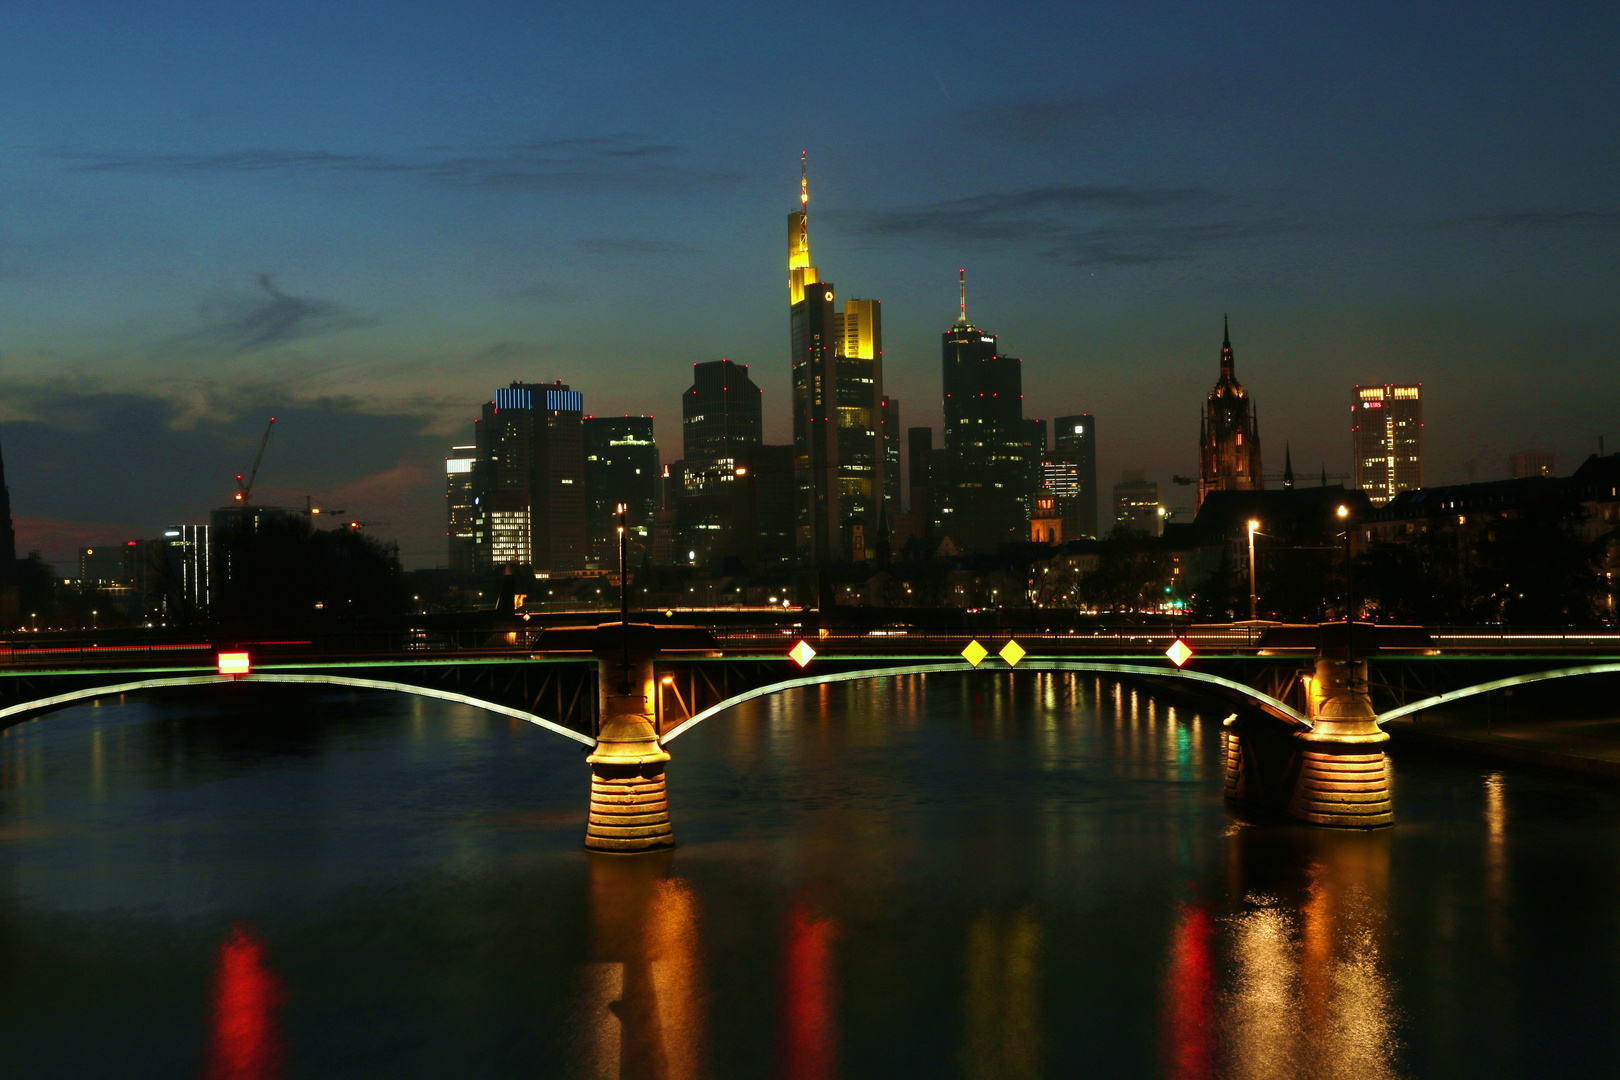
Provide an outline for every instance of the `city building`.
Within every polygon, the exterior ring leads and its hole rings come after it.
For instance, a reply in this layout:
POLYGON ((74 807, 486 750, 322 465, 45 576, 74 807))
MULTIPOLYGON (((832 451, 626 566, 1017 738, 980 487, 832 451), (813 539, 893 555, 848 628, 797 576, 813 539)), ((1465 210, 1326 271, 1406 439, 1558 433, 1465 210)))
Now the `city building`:
POLYGON ((693 364, 693 384, 682 396, 682 449, 685 466, 684 484, 680 494, 698 495, 709 491, 717 484, 731 482, 738 459, 762 441, 762 393, 750 378, 748 366, 722 360, 693 364))
POLYGON ((1090 413, 1057 417, 1053 422, 1055 459, 1071 463, 1075 466, 1074 480, 1079 487, 1065 513, 1065 535, 1070 539, 1087 536, 1098 537, 1098 497, 1096 463, 1096 419, 1090 413))
POLYGON ((1261 446, 1255 407, 1252 399, 1235 377, 1235 367, 1229 332, 1223 321, 1223 341, 1218 382, 1208 395, 1201 423, 1198 504, 1213 490, 1254 490, 1263 488, 1261 446))
POLYGON ((1405 385, 1384 384, 1354 387, 1352 402, 1352 430, 1354 486, 1365 493, 1376 506, 1387 503, 1399 492, 1423 487, 1423 434, 1421 384, 1405 385))
POLYGON ((890 521, 902 511, 902 486, 900 401, 885 394, 881 400, 881 427, 884 456, 883 485, 883 503, 890 521))
POLYGON ((9 580, 12 568, 16 560, 16 541, 9 494, 9 488, 5 476, 3 457, 0 457, 0 575, 9 580))
POLYGON ((175 614, 194 614, 206 611, 210 603, 214 579, 212 567, 212 550, 209 525, 175 525, 164 530, 163 542, 167 549, 166 563, 171 577, 170 611, 175 614))
POLYGON ((106 586, 127 585, 131 580, 122 546, 116 545, 102 545, 104 546, 80 548, 78 552, 78 581, 81 586, 106 586))
POLYGON ((1045 492, 1037 494, 1030 520, 1030 541, 1036 543, 1059 544, 1064 542, 1064 518, 1062 509, 1057 505, 1056 497, 1045 492))
POLYGON ((590 557, 600 568, 617 569, 617 506, 623 504, 627 507, 628 551, 632 564, 637 564, 650 541, 655 513, 661 505, 661 466, 655 438, 653 416, 586 417, 583 421, 585 498, 590 557))
POLYGON ((1023 419, 1021 360, 1000 354, 998 337, 970 324, 965 313, 965 270, 959 273, 960 305, 956 323, 942 335, 942 368, 944 427, 943 470, 935 470, 934 482, 942 529, 965 552, 994 550, 999 544, 1025 539, 1027 516, 1026 498, 1031 482, 1028 455, 1031 435, 1023 419))
POLYGON ((838 558, 849 549, 851 528, 875 532, 884 490, 884 453, 881 430, 882 370, 881 304, 875 300, 850 300, 838 311, 833 283, 822 280, 809 260, 807 175, 801 170, 801 209, 789 214, 790 344, 795 470, 795 539, 801 559, 820 565, 838 558))
POLYGON ((446 477, 448 566, 454 572, 469 573, 474 570, 476 563, 475 531, 477 490, 475 482, 476 446, 454 446, 445 460, 446 477))
POLYGON ((1510 476, 1515 479, 1530 477, 1555 477, 1555 454, 1551 451, 1524 451, 1510 455, 1510 476))
POLYGON ((475 521, 475 543, 479 570, 514 562, 549 572, 583 570, 587 552, 585 509, 582 395, 559 381, 551 384, 511 383, 485 404, 476 428, 478 512, 475 521))
POLYGON ((1162 534, 1165 512, 1159 498, 1158 482, 1144 480, 1144 470, 1128 470, 1121 473, 1121 480, 1113 486, 1114 526, 1154 536, 1162 534))

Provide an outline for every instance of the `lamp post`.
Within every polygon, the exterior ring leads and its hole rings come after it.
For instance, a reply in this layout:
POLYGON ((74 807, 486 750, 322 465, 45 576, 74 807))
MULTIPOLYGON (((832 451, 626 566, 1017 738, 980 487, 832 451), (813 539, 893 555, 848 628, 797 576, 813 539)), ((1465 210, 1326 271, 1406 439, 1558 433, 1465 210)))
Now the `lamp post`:
MULTIPOLYGON (((1346 635, 1346 655, 1347 671, 1353 672, 1353 640, 1354 613, 1353 568, 1351 537, 1350 511, 1348 505, 1340 504, 1335 512, 1344 525, 1346 586, 1345 597, 1347 630, 1346 635)), ((1353 683, 1353 674, 1346 678, 1353 683)))
POLYGON ((1247 534, 1250 590, 1249 591, 1249 617, 1251 622, 1257 620, 1256 560, 1255 553, 1255 534, 1260 524, 1259 520, 1251 519, 1247 521, 1247 534))

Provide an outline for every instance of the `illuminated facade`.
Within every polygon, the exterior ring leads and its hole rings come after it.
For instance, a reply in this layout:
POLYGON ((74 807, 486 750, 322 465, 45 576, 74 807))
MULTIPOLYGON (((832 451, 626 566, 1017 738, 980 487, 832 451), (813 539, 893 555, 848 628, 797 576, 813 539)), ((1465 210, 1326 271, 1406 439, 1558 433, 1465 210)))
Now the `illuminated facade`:
POLYGON ((476 564, 475 526, 477 489, 475 482, 476 446, 455 446, 445 460, 446 476, 448 562, 451 570, 463 573, 471 572, 476 564))
POLYGON ((166 528, 163 538, 168 565, 177 581, 181 614, 187 609, 193 614, 207 609, 211 600, 212 578, 210 527, 206 525, 179 525, 166 528))
POLYGON ((561 383, 545 384, 511 383, 485 404, 477 428, 475 551, 479 570, 514 562, 547 571, 583 570, 587 553, 585 506, 582 395, 561 383))
POLYGON ((942 372, 944 421, 942 467, 935 476, 934 487, 939 503, 940 527, 963 552, 994 550, 999 544, 1024 540, 1027 517, 1025 500, 1029 487, 1029 431, 1022 413, 1021 359, 1000 355, 997 337, 968 322, 965 311, 965 270, 960 276, 961 300, 957 322, 942 335, 942 372))
POLYGON ((604 569, 617 570, 617 505, 626 505, 630 563, 637 564, 651 537, 654 515, 660 505, 661 467, 655 438, 653 416, 586 417, 583 422, 584 458, 587 528, 591 559, 604 569))
POLYGON ((885 455, 881 427, 882 375, 882 323, 880 301, 856 299, 836 308, 834 287, 810 263, 807 224, 808 191, 806 176, 801 176, 800 209, 789 214, 789 253, 790 343, 795 491, 795 547, 802 561, 821 564, 834 560, 849 547, 850 535, 857 528, 874 535, 884 492, 885 455))
POLYGON ((1263 488, 1261 448, 1254 402, 1235 377, 1235 368, 1228 330, 1223 326, 1220 379, 1208 396, 1201 423, 1198 501, 1200 506, 1209 492, 1217 490, 1255 490, 1263 488))
POLYGON ((1399 492, 1423 487, 1421 384, 1401 385, 1385 384, 1354 387, 1352 403, 1352 435, 1355 487, 1365 492, 1375 505, 1387 503, 1399 492))
POLYGON ((881 400, 881 426, 884 463, 883 478, 883 503, 890 519, 902 511, 902 490, 900 404, 897 399, 884 395, 881 400))
POLYGON ((715 494, 718 486, 732 482, 738 461, 762 442, 762 393, 750 378, 748 366, 724 360, 693 364, 693 385, 682 394, 682 450, 684 470, 682 495, 715 494))
POLYGON ((1096 460, 1096 418, 1090 414, 1082 413, 1054 419, 1054 459, 1073 464, 1078 490, 1074 492, 1065 512, 1065 534, 1070 538, 1099 535, 1096 460))

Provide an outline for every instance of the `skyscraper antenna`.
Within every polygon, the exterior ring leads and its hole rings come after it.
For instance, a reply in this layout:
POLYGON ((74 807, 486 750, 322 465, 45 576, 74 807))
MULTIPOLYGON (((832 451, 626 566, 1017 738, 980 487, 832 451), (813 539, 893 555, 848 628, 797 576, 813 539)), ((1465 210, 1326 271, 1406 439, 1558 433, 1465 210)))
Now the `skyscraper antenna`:
POLYGON ((957 321, 959 325, 967 325, 965 302, 965 268, 959 269, 959 280, 960 300, 959 317, 957 321))
POLYGON ((807 163, 807 151, 801 151, 801 207, 807 214, 808 196, 807 163))

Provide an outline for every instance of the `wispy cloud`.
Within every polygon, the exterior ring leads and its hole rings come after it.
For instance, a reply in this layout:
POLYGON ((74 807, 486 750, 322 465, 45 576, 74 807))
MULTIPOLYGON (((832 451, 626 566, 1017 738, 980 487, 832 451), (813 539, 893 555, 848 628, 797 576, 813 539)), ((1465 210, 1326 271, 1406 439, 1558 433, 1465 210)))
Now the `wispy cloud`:
POLYGON ((1181 186, 1057 184, 1006 192, 993 192, 915 207, 859 214, 829 215, 874 240, 913 239, 923 243, 958 246, 964 243, 1016 246, 1029 249, 1042 258, 1070 266, 1121 266, 1144 265, 1190 257, 1217 244, 1278 234, 1298 227, 1284 222, 1245 216, 1211 189, 1181 186))
POLYGON ((583 238, 575 241, 574 245, 584 251, 594 254, 613 256, 644 256, 665 257, 686 256, 694 253, 696 249, 675 241, 622 237, 583 238))
POLYGON ((1444 224, 1455 227, 1500 230, 1608 229, 1620 227, 1620 210, 1597 210, 1579 209, 1563 211, 1501 211, 1473 214, 1447 220, 1444 224))
POLYGON ((174 176, 249 176, 271 174, 317 176, 408 176, 455 188, 521 191, 577 190, 603 186, 644 190, 681 190, 700 182, 713 185, 733 177, 699 174, 680 163, 681 148, 673 144, 650 142, 622 133, 614 136, 563 138, 483 148, 431 147, 408 153, 343 152, 320 149, 251 148, 210 153, 56 150, 47 153, 74 171, 97 173, 149 173, 174 176))
POLYGON ((263 296, 216 295, 204 301, 198 309, 203 326, 171 338, 160 347, 163 354, 238 356, 311 337, 371 326, 375 322, 334 301, 289 295, 277 288, 269 274, 261 274, 258 281, 263 296))

